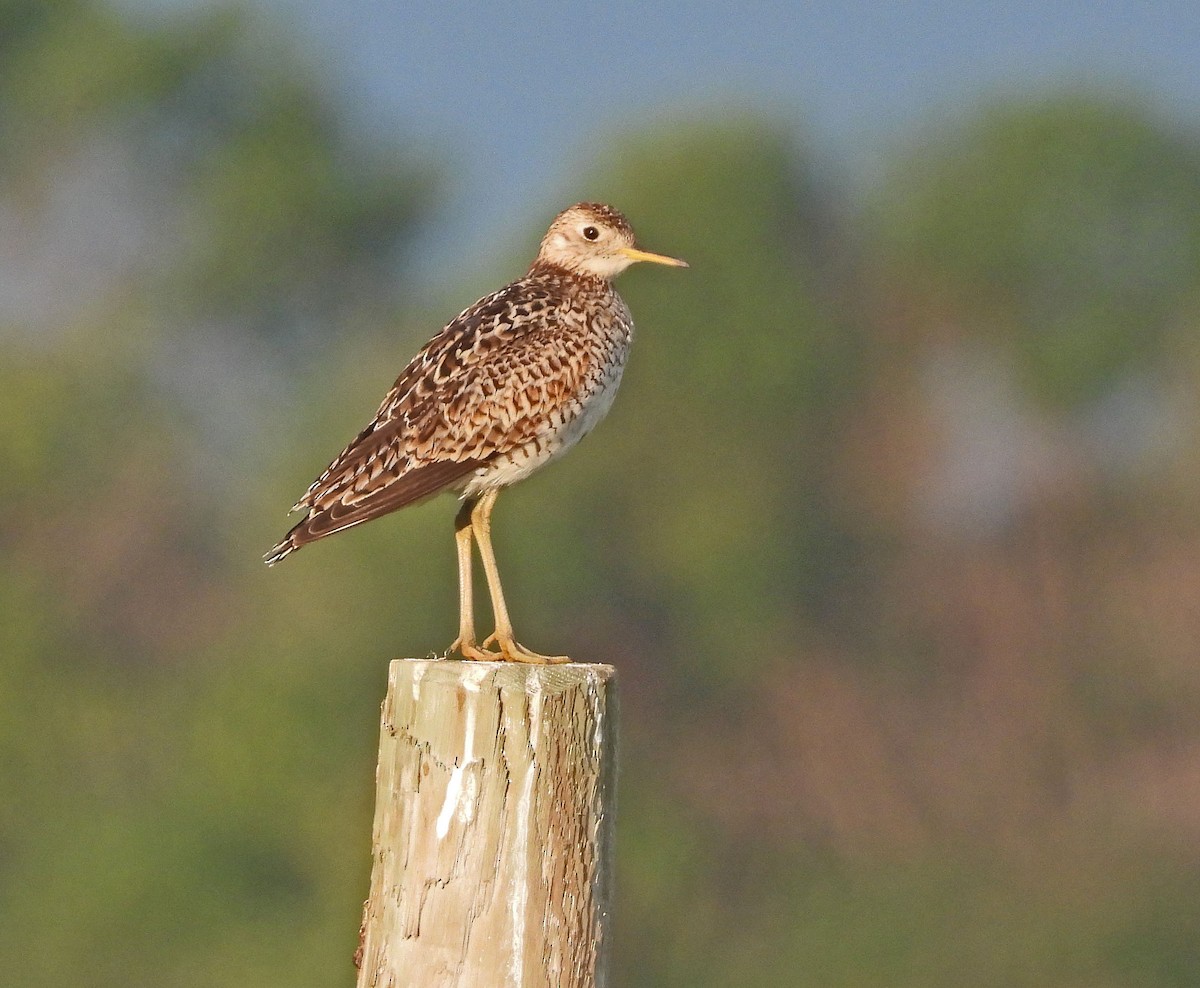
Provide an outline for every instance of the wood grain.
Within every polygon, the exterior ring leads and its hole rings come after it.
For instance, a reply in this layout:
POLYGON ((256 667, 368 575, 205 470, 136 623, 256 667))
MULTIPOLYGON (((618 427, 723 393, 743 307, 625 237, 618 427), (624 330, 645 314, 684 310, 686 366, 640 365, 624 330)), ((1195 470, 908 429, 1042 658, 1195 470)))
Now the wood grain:
POLYGON ((441 660, 395 660, 390 664, 387 696, 382 711, 370 895, 364 907, 358 988, 542 988, 589 988, 605 985, 605 954, 609 938, 616 753, 615 672, 611 666, 572 664, 550 666, 441 660))

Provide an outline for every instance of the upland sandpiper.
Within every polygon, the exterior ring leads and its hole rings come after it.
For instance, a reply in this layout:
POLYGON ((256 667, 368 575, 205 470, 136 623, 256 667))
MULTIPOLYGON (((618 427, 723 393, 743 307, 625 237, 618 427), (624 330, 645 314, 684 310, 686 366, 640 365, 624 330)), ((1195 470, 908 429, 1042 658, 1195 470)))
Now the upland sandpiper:
POLYGON ((632 263, 642 261, 685 267, 685 261, 639 250, 630 224, 620 212, 600 203, 578 203, 555 217, 526 276, 473 304, 445 326, 408 364, 384 399, 372 421, 320 475, 292 510, 307 514, 264 558, 271 566, 308 543, 449 490, 461 492, 462 504, 456 518, 460 619, 458 636, 447 651, 471 659, 545 663, 568 660, 531 651, 515 641, 491 543, 490 518, 498 493, 566 452, 594 427, 610 408, 630 349, 634 323, 611 281, 632 263), (473 617, 472 540, 478 544, 493 608, 495 632, 481 643, 476 642, 473 617))

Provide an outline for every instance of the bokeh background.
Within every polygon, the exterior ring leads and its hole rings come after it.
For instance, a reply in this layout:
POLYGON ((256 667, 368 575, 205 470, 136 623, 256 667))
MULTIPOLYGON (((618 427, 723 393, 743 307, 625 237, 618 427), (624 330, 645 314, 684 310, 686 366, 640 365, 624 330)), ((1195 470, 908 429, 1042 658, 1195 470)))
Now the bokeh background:
POLYGON ((286 508, 364 421, 409 355, 460 307, 523 270, 552 214, 581 197, 613 201, 631 217, 647 247, 688 258, 690 271, 634 270, 621 281, 641 334, 612 416, 578 451, 501 500, 495 536, 518 629, 529 645, 619 666, 624 700, 615 970, 619 986, 1100 987, 1200 985, 1200 11, 1192 4, 810 4, 514 5, 489 12, 395 3, 1 0, 0 47, 0 981, 10 985, 345 986, 367 879, 378 707, 389 657, 443 650, 456 628, 450 499, 436 501, 313 547, 268 572, 258 559, 287 527, 286 508))

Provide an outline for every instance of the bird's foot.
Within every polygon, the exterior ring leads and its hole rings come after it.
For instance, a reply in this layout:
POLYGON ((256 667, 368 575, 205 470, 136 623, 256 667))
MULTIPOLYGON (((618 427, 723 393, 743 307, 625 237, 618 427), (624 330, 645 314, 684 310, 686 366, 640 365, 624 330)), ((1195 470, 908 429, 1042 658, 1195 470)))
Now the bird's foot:
POLYGON ((528 663, 533 664, 555 664, 570 663, 570 658, 566 656, 550 656, 532 651, 519 644, 511 635, 502 635, 495 632, 483 641, 483 647, 494 643, 500 649, 497 658, 503 661, 528 663))
POLYGON ((475 644, 473 641, 465 641, 460 638, 455 640, 447 650, 446 658, 455 653, 460 654, 464 659, 476 661, 504 661, 504 656, 499 652, 495 652, 475 644))

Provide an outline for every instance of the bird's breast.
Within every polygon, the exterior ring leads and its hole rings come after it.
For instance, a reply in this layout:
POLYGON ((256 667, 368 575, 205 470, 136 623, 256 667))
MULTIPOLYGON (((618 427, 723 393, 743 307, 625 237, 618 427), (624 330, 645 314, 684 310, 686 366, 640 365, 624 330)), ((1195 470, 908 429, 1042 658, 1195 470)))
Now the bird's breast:
POLYGON ((571 449, 600 422, 612 406, 630 349, 633 326, 622 303, 614 318, 601 327, 593 326, 548 343, 534 360, 513 369, 506 388, 505 415, 508 429, 531 436, 528 440, 498 456, 474 474, 463 490, 467 496, 518 482, 571 449))

